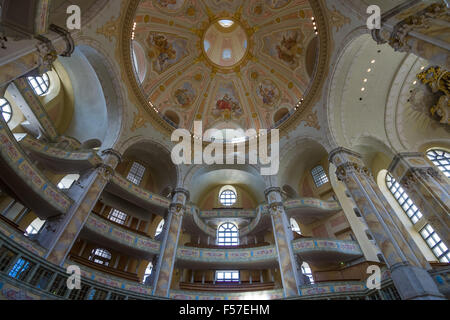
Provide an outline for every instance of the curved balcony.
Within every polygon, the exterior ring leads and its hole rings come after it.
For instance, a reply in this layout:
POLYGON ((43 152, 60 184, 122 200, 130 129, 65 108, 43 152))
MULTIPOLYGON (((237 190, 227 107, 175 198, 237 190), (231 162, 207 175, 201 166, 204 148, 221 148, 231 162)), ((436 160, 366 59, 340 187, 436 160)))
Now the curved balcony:
POLYGON ((269 300, 282 299, 284 296, 282 289, 276 289, 278 290, 260 291, 247 292, 225 293, 212 293, 200 291, 194 292, 196 291, 171 290, 169 296, 171 299, 186 300, 269 300))
POLYGON ((79 150, 69 151, 56 147, 50 145, 34 138, 27 134, 16 135, 16 138, 20 145, 32 154, 32 156, 42 163, 48 168, 57 172, 73 172, 74 170, 78 172, 95 167, 103 162, 101 158, 92 150, 79 150))
POLYGON ((53 216, 68 212, 69 208, 73 202, 70 198, 49 181, 34 165, 30 160, 22 148, 17 142, 1 116, 0 118, 0 169, 2 173, 2 185, 21 202, 27 207, 34 211, 41 219, 46 219, 53 216))
POLYGON ((324 201, 319 199, 311 198, 302 198, 300 199, 291 199, 283 202, 284 207, 286 211, 288 217, 292 217, 299 218, 303 224, 310 224, 332 215, 342 210, 338 202, 336 201, 324 201))
POLYGON ((210 249, 190 247, 180 247, 177 249, 176 262, 177 267, 185 268, 212 269, 220 268, 224 269, 231 268, 237 269, 260 268, 273 268, 277 267, 278 263, 277 261, 278 257, 275 246, 263 246, 265 247, 260 247, 241 249, 210 249))
POLYGON ((140 207, 153 213, 157 213, 161 215, 165 213, 169 206, 171 201, 168 199, 159 195, 155 194, 140 187, 129 181, 117 174, 112 177, 112 178, 105 188, 107 192, 112 194, 117 197, 125 200, 140 207))
POLYGON ((331 264, 337 264, 337 263, 350 261, 364 256, 357 242, 353 241, 330 239, 303 238, 292 241, 293 253, 298 255, 301 260, 309 263, 315 266, 323 266, 331 264))
POLYGON ((241 237, 258 232, 271 226, 270 216, 268 213, 268 205, 259 205, 255 211, 251 210, 225 210, 201 211, 194 205, 186 207, 186 214, 183 221, 184 228, 194 234, 203 233, 214 238, 216 237, 216 232, 217 230, 207 225, 203 219, 216 218, 252 218, 251 222, 246 226, 240 229, 239 233, 241 237))
POLYGON ((83 238, 91 239, 114 248, 118 248, 125 252, 134 253, 139 256, 149 259, 160 252, 160 242, 152 239, 151 238, 124 228, 114 223, 95 214, 91 214, 88 218, 84 227, 80 234, 83 238))

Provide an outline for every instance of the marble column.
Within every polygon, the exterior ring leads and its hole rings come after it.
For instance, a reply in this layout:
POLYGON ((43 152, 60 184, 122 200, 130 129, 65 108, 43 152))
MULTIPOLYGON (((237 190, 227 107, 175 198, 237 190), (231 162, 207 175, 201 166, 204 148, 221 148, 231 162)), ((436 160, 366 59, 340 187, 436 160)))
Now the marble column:
POLYGON ((161 244, 160 258, 157 265, 153 289, 153 295, 164 297, 169 297, 170 288, 178 244, 179 236, 181 231, 184 212, 186 203, 189 197, 189 193, 187 190, 180 188, 175 188, 173 198, 166 217, 164 225, 163 236, 161 244))
POLYGON ((450 39, 448 13, 448 9, 444 3, 434 3, 424 7, 423 1, 413 0, 415 1, 407 1, 387 12, 383 14, 381 29, 376 29, 372 30, 372 37, 380 44, 387 43, 397 51, 412 53, 429 61, 435 64, 450 67, 450 39))
POLYGON ((403 153, 396 155, 389 168, 389 171, 403 188, 414 203, 448 248, 450 245, 450 198, 449 194, 450 190, 449 179, 436 167, 431 162, 426 159, 424 154, 420 153, 403 153))
POLYGON ((91 171, 84 174, 77 183, 76 183, 69 189, 68 193, 75 201, 67 214, 58 216, 52 219, 48 219, 44 226, 44 230, 40 234, 38 240, 48 251, 45 257, 51 262, 62 266, 73 244, 77 238, 86 221, 108 182, 114 173, 115 168, 121 160, 121 155, 116 151, 112 149, 106 149, 102 153, 104 163, 91 171))
POLYGON ((294 257, 292 246, 292 233, 289 227, 289 223, 282 203, 281 188, 271 187, 265 190, 265 195, 269 205, 274 235, 276 245, 278 254, 278 259, 282 281, 283 289, 285 297, 295 296, 299 294, 298 287, 302 285, 297 273, 296 261, 294 257))
POLYGON ((414 299, 423 300, 444 298, 426 269, 428 264, 421 253, 396 216, 394 211, 382 194, 369 171, 365 166, 360 155, 345 148, 337 148, 330 153, 330 162, 336 165, 336 176, 344 183, 367 224, 377 244, 381 250, 391 274, 392 279, 402 299, 414 299))

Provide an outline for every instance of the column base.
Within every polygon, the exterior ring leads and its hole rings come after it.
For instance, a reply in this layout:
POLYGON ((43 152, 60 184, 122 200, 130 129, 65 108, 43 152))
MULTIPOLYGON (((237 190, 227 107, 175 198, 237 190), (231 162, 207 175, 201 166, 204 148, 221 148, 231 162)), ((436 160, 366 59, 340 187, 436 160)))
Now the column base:
POLYGON ((398 266, 394 266, 391 271, 391 277, 397 290, 402 298, 405 300, 446 300, 442 293, 439 290, 429 273, 424 269, 407 265, 400 265, 398 266))

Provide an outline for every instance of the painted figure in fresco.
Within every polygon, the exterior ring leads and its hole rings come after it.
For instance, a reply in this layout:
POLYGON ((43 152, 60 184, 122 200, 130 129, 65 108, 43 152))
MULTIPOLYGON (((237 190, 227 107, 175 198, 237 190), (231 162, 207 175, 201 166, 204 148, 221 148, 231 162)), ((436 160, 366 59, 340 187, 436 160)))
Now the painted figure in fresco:
POLYGON ((172 60, 176 58, 176 52, 173 47, 169 42, 167 38, 163 35, 155 35, 153 38, 152 42, 153 44, 156 48, 158 52, 157 56, 160 67, 163 68, 163 67, 168 60, 172 60))
POLYGON ((259 89, 259 93, 262 98, 264 104, 270 105, 274 103, 275 95, 276 95, 275 92, 274 88, 268 87, 263 87, 262 83, 261 85, 260 83, 259 89))
POLYGON ((167 8, 169 6, 174 6, 178 4, 176 3, 180 0, 158 0, 159 5, 162 7, 167 8))
POLYGON ((238 103, 234 101, 233 100, 226 92, 222 99, 217 100, 216 105, 216 110, 220 112, 221 113, 229 113, 238 116, 243 113, 238 103))
POLYGON ((295 65, 297 60, 299 56, 299 48, 301 51, 301 42, 302 36, 296 31, 288 35, 284 34, 280 44, 276 46, 276 49, 278 54, 278 58, 282 60, 291 65, 295 65))
POLYGON ((273 9, 278 9, 285 6, 287 4, 292 0, 266 0, 266 4, 270 6, 273 9))
POLYGON ((178 102, 181 106, 185 107, 190 105, 192 101, 190 95, 188 94, 188 90, 184 88, 180 88, 175 91, 175 96, 178 102))

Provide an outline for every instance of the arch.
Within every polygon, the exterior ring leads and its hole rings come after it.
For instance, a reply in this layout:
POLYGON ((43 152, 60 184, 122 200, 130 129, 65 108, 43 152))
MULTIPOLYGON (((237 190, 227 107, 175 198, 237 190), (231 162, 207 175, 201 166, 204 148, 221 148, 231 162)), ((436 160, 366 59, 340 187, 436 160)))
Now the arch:
POLYGON ((235 246, 239 245, 239 230, 237 226, 233 223, 231 222, 225 222, 221 224, 220 224, 217 230, 217 244, 220 246, 235 246))
POLYGON ((146 171, 150 172, 153 182, 154 192, 160 194, 169 187, 175 189, 177 186, 180 174, 180 167, 172 163, 170 149, 150 139, 149 139, 140 136, 128 141, 121 146, 119 150, 122 154, 123 159, 128 159, 132 161, 137 161, 144 166, 146 171))

